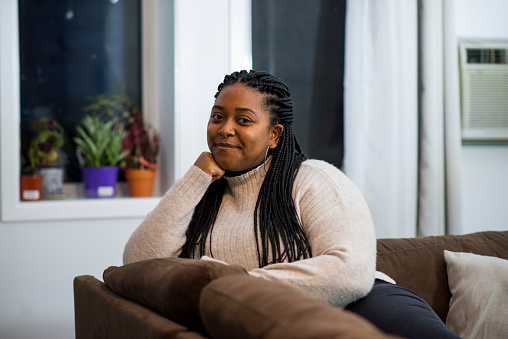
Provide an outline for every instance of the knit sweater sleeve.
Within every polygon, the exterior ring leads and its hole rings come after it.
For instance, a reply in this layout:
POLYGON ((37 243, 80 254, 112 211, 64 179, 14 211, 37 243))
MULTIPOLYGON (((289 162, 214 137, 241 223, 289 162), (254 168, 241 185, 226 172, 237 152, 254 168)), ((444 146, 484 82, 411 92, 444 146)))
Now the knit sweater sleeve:
POLYGON ((144 220, 133 233, 127 243, 124 250, 123 259, 124 264, 153 258, 170 257, 174 257, 178 255, 179 251, 185 240, 185 234, 194 210, 196 206, 204 195, 212 180, 212 177, 208 175, 196 166, 192 166, 184 176, 176 182, 170 190, 168 190, 156 207, 148 214, 144 220))
POLYGON ((376 242, 373 224, 367 204, 356 186, 338 169, 322 161, 308 160, 302 164, 294 184, 293 194, 296 208, 312 249, 312 258, 301 260, 295 262, 274 264, 249 271, 251 275, 281 282, 294 287, 310 296, 336 306, 343 307, 367 294, 372 287, 375 275, 376 249, 376 242))

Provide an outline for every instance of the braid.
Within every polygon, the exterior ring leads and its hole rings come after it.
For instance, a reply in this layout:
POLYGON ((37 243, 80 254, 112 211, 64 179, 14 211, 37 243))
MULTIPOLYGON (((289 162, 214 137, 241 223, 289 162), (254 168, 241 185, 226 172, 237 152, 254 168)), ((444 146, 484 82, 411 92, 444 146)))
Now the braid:
POLYGON ((227 182, 224 178, 220 178, 212 183, 207 190, 204 196, 195 209, 188 228, 186 232, 186 241, 179 256, 185 258, 194 258, 195 247, 199 246, 199 252, 202 256, 205 250, 205 244, 207 236, 212 231, 218 211, 220 207, 227 182))
MULTIPOLYGON (((292 196, 293 185, 301 163, 308 158, 302 151, 294 135, 292 126, 293 118, 293 105, 288 87, 279 79, 266 72, 246 71, 240 71, 225 76, 224 80, 219 86, 215 99, 225 87, 238 83, 254 88, 261 93, 266 94, 264 106, 270 113, 272 125, 282 124, 284 128, 277 146, 272 152, 272 159, 271 164, 259 192, 254 213, 254 229, 259 263, 260 267, 286 261, 291 262, 312 256, 308 240, 298 217, 292 196)), ((196 207, 186 234, 186 240, 179 257, 194 258, 197 246, 199 256, 204 255, 206 237, 211 233, 222 199, 226 183, 225 179, 219 179, 211 185, 200 202, 196 207)))

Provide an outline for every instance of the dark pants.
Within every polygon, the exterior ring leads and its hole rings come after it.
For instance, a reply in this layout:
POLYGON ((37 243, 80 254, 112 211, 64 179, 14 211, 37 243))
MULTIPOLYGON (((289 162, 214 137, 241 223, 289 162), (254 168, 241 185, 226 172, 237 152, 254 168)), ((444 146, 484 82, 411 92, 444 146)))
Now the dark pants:
POLYGON ((387 333, 413 339, 427 339, 431 338, 435 339, 446 338, 461 339, 448 328, 430 306, 417 294, 413 291, 403 286, 388 283, 380 280, 376 280, 372 291, 365 297, 347 306, 346 309, 355 313, 366 319, 382 330, 387 333))

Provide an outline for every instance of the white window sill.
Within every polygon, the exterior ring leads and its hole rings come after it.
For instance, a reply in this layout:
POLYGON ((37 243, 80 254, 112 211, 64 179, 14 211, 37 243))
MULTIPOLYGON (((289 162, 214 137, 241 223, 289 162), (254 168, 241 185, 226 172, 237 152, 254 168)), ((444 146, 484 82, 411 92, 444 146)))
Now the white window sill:
POLYGON ((160 201, 161 197, 138 198, 132 198, 127 196, 123 196, 125 191, 123 187, 119 187, 117 197, 113 198, 94 199, 77 197, 72 191, 72 187, 77 185, 64 185, 64 192, 65 199, 59 200, 19 201, 3 202, 10 206, 3 209, 1 218, 2 222, 27 222, 69 220, 76 220, 130 218, 144 218, 156 205, 160 201))
POLYGON ((75 220, 98 219, 131 218, 142 218, 156 206, 160 198, 112 198, 108 199, 86 199, 64 200, 52 201, 20 202, 16 203, 10 211, 5 211, 1 221, 5 222, 47 221, 58 220, 75 220))

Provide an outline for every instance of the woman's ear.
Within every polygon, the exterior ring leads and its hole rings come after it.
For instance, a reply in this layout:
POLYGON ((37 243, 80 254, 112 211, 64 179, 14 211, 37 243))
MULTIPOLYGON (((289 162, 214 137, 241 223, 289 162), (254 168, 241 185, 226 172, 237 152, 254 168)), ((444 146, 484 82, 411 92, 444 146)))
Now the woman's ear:
POLYGON ((270 143, 270 148, 273 149, 276 147, 282 134, 284 129, 283 125, 279 124, 277 124, 273 126, 271 130, 270 143))

